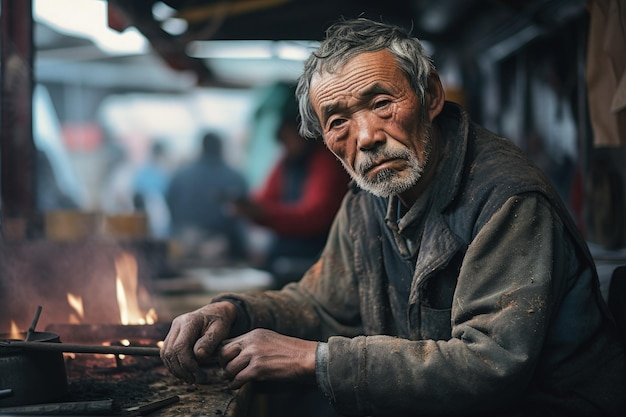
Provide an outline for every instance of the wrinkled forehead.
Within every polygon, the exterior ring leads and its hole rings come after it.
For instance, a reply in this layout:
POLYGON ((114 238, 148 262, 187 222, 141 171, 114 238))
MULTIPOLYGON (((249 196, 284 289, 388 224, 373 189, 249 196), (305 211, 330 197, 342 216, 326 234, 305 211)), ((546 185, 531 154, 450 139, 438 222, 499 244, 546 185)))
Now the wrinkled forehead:
POLYGON ((367 47, 351 48, 347 47, 335 52, 331 55, 317 58, 317 64, 315 70, 316 73, 324 73, 332 74, 339 71, 349 62, 361 55, 381 52, 385 51, 391 53, 391 51, 387 48, 383 47, 365 48, 367 47))
POLYGON ((338 64, 331 67, 319 67, 317 71, 312 74, 310 82, 310 98, 313 103, 321 97, 325 89, 330 88, 337 94, 357 89, 364 84, 371 84, 377 82, 403 83, 407 76, 398 65, 396 57, 389 50, 379 50, 359 53, 354 55, 338 64))

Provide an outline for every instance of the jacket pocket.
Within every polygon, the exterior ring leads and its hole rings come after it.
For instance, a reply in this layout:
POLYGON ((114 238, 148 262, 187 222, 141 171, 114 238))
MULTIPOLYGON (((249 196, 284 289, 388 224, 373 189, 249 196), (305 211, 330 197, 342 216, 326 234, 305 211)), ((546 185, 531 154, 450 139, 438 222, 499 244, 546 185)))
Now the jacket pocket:
POLYGON ((451 326, 451 309, 436 309, 421 305, 419 309, 420 311, 421 337, 422 339, 443 340, 449 340, 451 337, 452 324, 451 326))

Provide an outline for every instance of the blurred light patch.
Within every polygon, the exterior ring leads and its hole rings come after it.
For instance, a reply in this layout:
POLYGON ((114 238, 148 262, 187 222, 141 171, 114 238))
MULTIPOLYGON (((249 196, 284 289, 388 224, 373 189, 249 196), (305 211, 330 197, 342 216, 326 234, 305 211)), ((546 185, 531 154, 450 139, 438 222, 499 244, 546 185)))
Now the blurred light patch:
POLYGON ((160 2, 155 2, 152 8, 152 13, 155 20, 161 22, 161 28, 168 33, 175 36, 183 33, 188 29, 188 24, 186 20, 174 17, 177 11, 165 3, 158 1, 160 2))
POLYGON ((304 61, 319 44, 318 42, 300 41, 194 41, 189 44, 187 50, 188 55, 195 58, 216 59, 276 59, 298 61, 304 61))
POLYGON ((187 22, 183 19, 171 18, 164 21, 161 25, 162 29, 168 33, 175 36, 183 34, 187 30, 188 26, 187 22))
POLYGON ((145 53, 149 50, 148 41, 134 28, 130 28, 120 33, 108 27, 107 20, 107 2, 100 0, 34 0, 33 15, 36 21, 47 24, 61 33, 72 36, 76 36, 92 40, 102 50, 113 55, 122 54, 140 54, 145 53))

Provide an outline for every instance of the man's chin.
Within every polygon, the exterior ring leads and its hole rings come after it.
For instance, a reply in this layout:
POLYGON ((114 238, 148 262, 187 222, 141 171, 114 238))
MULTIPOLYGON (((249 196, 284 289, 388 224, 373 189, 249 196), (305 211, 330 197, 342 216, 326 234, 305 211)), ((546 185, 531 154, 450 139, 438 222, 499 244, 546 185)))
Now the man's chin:
POLYGON ((408 190, 416 184, 420 177, 419 173, 415 173, 409 178, 401 178, 395 173, 386 172, 387 175, 381 175, 385 178, 381 178, 380 172, 375 180, 369 180, 362 177, 353 178, 360 188, 376 196, 385 198, 400 194, 408 190))
POLYGON ((395 195, 399 194, 405 191, 411 187, 407 185, 398 186, 398 184, 380 183, 375 183, 359 181, 356 181, 357 185, 362 189, 378 197, 382 197, 386 198, 395 195))

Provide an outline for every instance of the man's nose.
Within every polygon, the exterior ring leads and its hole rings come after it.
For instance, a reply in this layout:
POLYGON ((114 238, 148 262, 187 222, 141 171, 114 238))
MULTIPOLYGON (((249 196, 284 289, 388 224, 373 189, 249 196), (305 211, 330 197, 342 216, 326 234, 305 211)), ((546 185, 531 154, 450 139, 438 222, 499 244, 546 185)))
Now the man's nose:
POLYGON ((365 114, 355 115, 354 120, 356 132, 357 144, 360 150, 365 151, 370 150, 377 147, 380 143, 384 142, 385 138, 383 130, 380 127, 376 117, 372 115, 365 114))

